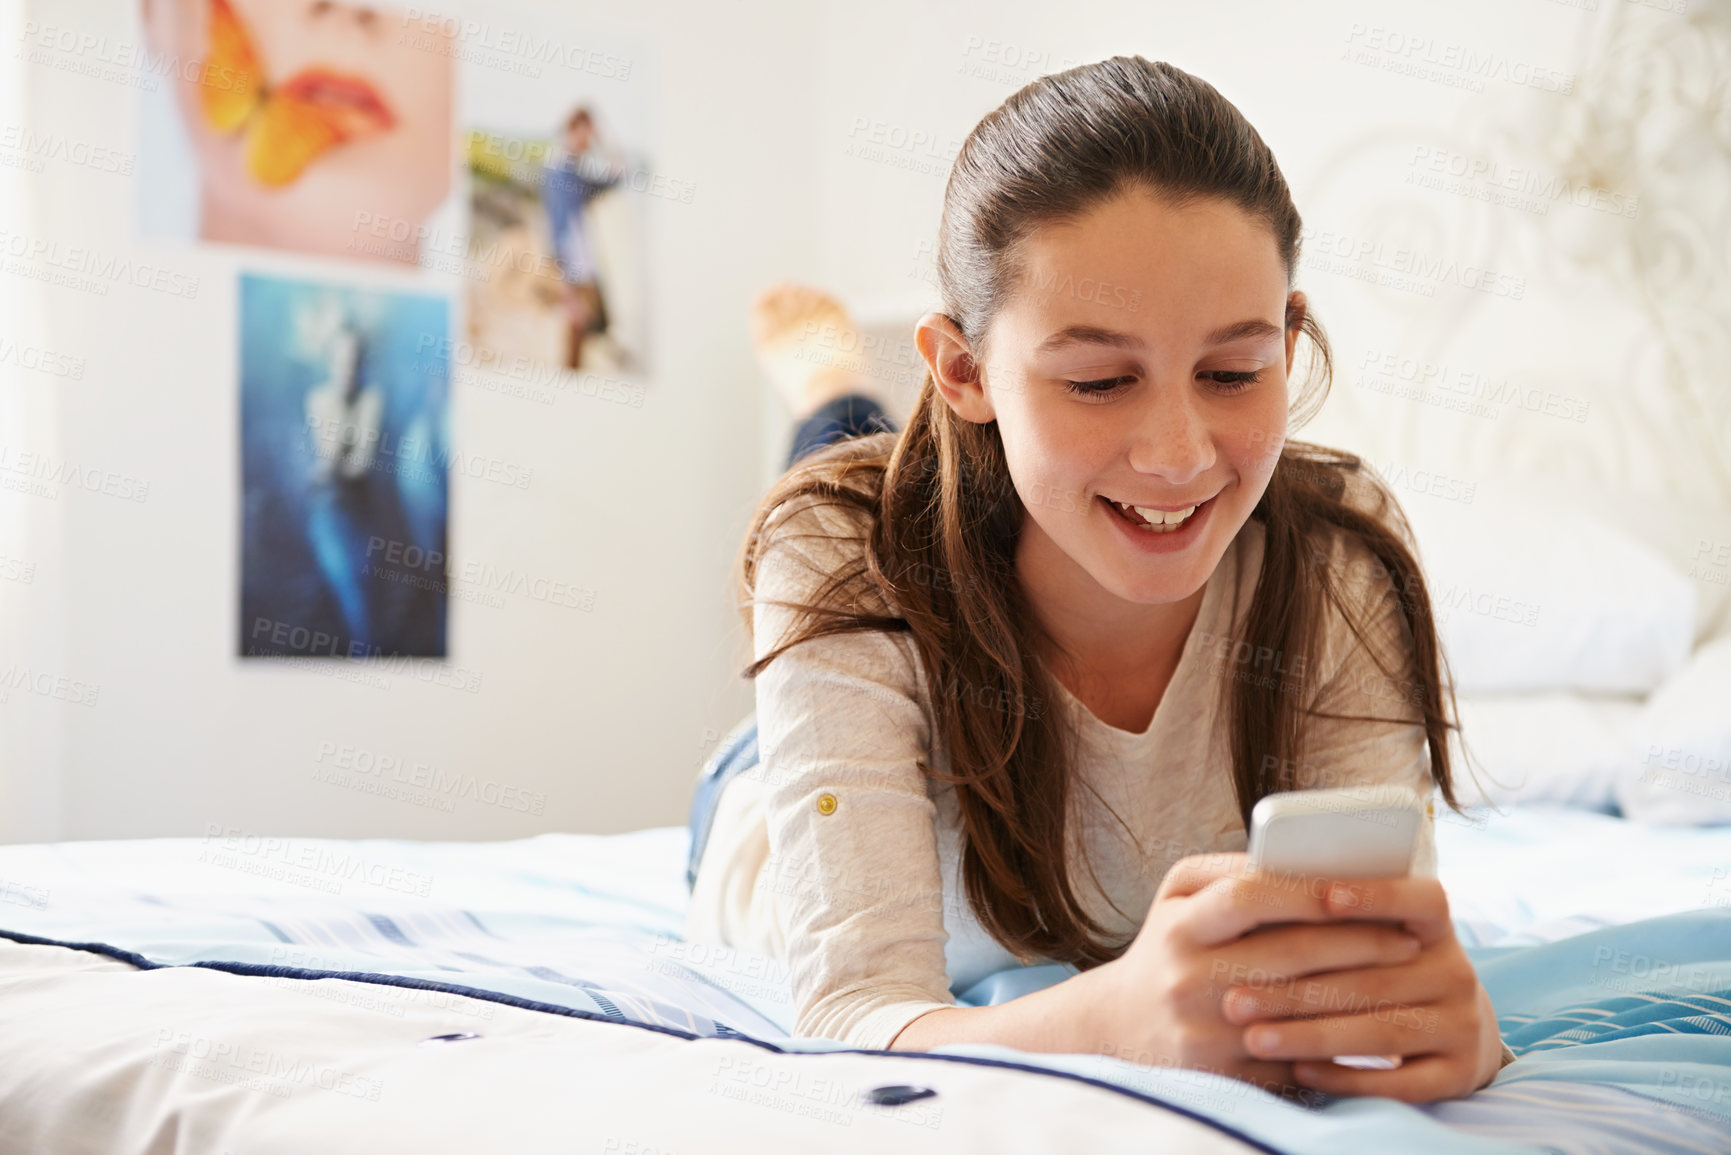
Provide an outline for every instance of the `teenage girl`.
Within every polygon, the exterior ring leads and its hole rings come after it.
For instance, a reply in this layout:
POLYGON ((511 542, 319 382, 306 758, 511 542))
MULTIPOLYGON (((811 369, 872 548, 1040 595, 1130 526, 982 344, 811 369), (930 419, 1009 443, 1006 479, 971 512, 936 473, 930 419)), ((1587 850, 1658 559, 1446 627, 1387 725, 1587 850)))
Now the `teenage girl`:
POLYGON ((964 141, 947 184, 936 254, 943 309, 919 320, 914 340, 928 372, 904 430, 887 421, 844 311, 817 292, 779 288, 757 302, 759 354, 804 421, 791 469, 770 489, 743 545, 740 568, 755 649, 756 709, 707 766, 693 811, 691 935, 785 958, 801 1034, 896 1051, 976 1042, 1210 1069, 1278 1091, 1439 1100, 1483 1088, 1509 1060, 1491 1003, 1453 931, 1427 816, 1408 877, 1340 886, 1248 873, 1244 853, 1250 808, 1271 791, 1399 783, 1456 808, 1446 739, 1454 724, 1427 590, 1394 498, 1354 456, 1286 439, 1326 395, 1331 364, 1328 341, 1295 286, 1301 223, 1282 173, 1261 137, 1214 87, 1167 64, 1122 56, 1033 81, 985 118, 964 141), (1063 982, 995 1005, 958 1006, 954 993, 1007 966, 1068 963, 1063 982), (1309 390, 1289 390, 1300 336, 1311 344, 1309 390), (1333 1055, 1399 1055, 1394 1069, 1357 1069, 1333 1055))

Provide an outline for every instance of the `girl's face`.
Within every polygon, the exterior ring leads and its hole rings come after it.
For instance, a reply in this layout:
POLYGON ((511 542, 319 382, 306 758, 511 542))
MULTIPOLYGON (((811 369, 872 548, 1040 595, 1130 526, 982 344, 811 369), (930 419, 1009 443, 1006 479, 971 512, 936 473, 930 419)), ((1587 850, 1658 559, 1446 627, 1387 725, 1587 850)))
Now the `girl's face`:
MULTIPOLYGON (((1100 590, 1141 606, 1181 601, 1200 590, 1264 493, 1284 442, 1295 331, 1286 327, 1287 279, 1270 228, 1227 202, 1212 198, 1180 208, 1139 189, 1106 201, 1072 222, 1037 229, 1020 250, 1021 280, 985 336, 985 364, 969 363, 965 344, 950 350, 946 400, 969 421, 997 421, 1012 480, 1027 511, 1016 559, 1024 581, 1037 589, 1074 591, 1095 604, 1100 590), (1176 520, 1161 531, 1143 527, 1117 503, 1176 520)), ((936 367, 945 365, 944 339, 932 341, 936 367)))

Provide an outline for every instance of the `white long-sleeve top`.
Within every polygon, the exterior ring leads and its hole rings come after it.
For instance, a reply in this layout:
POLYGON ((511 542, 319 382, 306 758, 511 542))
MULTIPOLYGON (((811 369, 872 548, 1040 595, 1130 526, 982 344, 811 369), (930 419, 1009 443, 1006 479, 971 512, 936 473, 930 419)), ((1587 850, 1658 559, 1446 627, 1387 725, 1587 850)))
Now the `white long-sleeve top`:
MULTIPOLYGON (((1019 960, 984 932, 960 888, 960 826, 954 789, 922 774, 922 766, 938 764, 927 678, 911 636, 872 632, 827 637, 796 644, 755 679, 760 764, 734 777, 722 792, 692 895, 688 936, 786 960, 797 1014, 794 1035, 826 1037, 862 1048, 885 1049, 906 1024, 930 1010, 956 1005, 955 994, 1019 960)), ((1264 529, 1249 520, 1212 574, 1176 669, 1147 730, 1136 734, 1102 722, 1056 680, 1058 703, 1076 726, 1076 771, 1100 797, 1080 785, 1071 792, 1071 883, 1089 912, 1126 943, 1134 937, 1168 868, 1186 855, 1246 850, 1248 836, 1235 802, 1223 689, 1252 669, 1236 640, 1260 571, 1264 529)), ((1318 658, 1308 670, 1276 668, 1318 710, 1399 722, 1311 720, 1298 787, 1399 783, 1431 797, 1428 750, 1410 675, 1399 606, 1387 575, 1360 542, 1337 533, 1322 546, 1349 603, 1369 607, 1367 639, 1381 654, 1389 676, 1331 606, 1318 658)), ((780 538, 772 528, 847 534, 851 523, 841 511, 805 501, 772 523, 757 575, 753 611, 754 654, 759 657, 780 642, 794 612, 765 602, 809 600, 825 574, 864 548, 862 525, 832 544, 780 538)), ((1434 819, 1426 816, 1410 868, 1414 875, 1435 876, 1434 819)))

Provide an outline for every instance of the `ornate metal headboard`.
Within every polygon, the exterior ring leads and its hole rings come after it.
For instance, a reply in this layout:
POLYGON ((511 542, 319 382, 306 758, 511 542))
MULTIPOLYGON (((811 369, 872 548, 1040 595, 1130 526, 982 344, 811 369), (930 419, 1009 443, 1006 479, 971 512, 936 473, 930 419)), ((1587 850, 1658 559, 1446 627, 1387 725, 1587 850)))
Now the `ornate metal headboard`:
POLYGON ((1422 460, 1472 476, 1516 481, 1533 475, 1650 499, 1673 499, 1731 511, 1731 3, 1720 0, 1681 14, 1610 2, 1584 17, 1568 93, 1537 86, 1490 99, 1470 96, 1456 125, 1383 127, 1350 141, 1296 189, 1307 223, 1305 279, 1333 286, 1332 273, 1360 280, 1342 317, 1338 298, 1325 319, 1348 333, 1328 415, 1405 461, 1422 460), (1422 392, 1414 379, 1425 361, 1443 367, 1422 392))

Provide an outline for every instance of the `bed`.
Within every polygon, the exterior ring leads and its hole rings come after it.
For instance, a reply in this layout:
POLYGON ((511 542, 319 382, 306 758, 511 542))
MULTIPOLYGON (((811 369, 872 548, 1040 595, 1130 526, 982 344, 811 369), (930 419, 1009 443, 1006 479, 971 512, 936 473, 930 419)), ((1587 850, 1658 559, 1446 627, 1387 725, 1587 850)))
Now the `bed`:
MULTIPOLYGON (((1439 859, 1453 914, 1520 1059, 1474 1097, 1416 1108, 1387 1100, 1343 1099, 1303 1106, 1212 1074, 1145 1067, 1100 1055, 1044 1055, 991 1046, 951 1046, 926 1054, 860 1051, 821 1039, 792 1040, 786 973, 775 960, 683 940, 685 828, 477 843, 268 839, 214 829, 204 837, 0 847, 0 1149, 10 1152, 605 1151, 648 1153, 750 1150, 1089 1150, 1470 1152, 1731 1149, 1731 827, 1663 830, 1573 808, 1517 804, 1439 823, 1439 859)), ((1003 971, 956 995, 965 1004, 1000 1002, 1072 973, 1050 965, 1003 971)))

